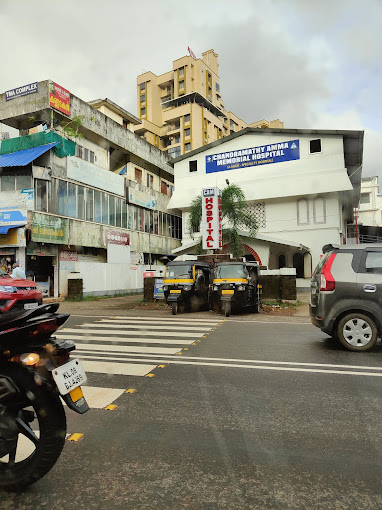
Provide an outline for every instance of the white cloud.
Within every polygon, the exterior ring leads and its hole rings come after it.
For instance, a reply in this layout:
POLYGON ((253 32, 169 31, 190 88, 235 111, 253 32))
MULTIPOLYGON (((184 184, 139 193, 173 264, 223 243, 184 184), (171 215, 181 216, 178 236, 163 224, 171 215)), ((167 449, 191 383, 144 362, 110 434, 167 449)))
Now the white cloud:
POLYGON ((107 97, 136 114, 136 76, 149 69, 158 75, 169 70, 173 60, 186 54, 189 45, 199 57, 203 51, 213 48, 219 55, 222 94, 225 106, 247 121, 280 118, 287 127, 316 128, 321 127, 366 129, 364 172, 376 171, 378 164, 378 151, 382 129, 380 87, 382 76, 379 54, 382 43, 382 32, 379 27, 382 11, 381 0, 324 0, 315 3, 304 0, 219 0, 197 0, 182 4, 174 0, 136 2, 132 0, 67 0, 64 7, 48 0, 33 2, 29 0, 0 0, 0 36, 2 67, 0 75, 0 92, 31 82, 51 78, 84 100, 107 97))

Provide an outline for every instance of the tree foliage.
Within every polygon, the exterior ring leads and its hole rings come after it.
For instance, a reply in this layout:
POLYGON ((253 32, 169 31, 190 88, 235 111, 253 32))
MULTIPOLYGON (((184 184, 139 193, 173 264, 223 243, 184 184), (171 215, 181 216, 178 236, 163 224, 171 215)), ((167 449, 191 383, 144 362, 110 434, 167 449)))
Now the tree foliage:
MULTIPOLYGON (((229 243, 231 251, 234 257, 240 257, 244 255, 244 248, 241 236, 239 234, 240 229, 248 231, 250 237, 255 237, 257 230, 257 223, 254 217, 247 213, 245 209, 245 193, 237 184, 228 184, 222 191, 222 216, 223 244, 229 243)), ((202 215, 202 198, 201 195, 194 198, 191 203, 188 221, 188 227, 191 237, 194 238, 194 234, 199 231, 202 215)), ((202 251, 201 245, 201 240, 197 248, 198 253, 202 251)))

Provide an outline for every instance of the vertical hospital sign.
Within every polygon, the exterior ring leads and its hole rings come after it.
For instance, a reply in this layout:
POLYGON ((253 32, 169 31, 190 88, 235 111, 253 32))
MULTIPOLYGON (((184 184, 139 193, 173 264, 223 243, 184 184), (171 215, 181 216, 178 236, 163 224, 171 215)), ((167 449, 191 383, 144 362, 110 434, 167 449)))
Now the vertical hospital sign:
POLYGON ((222 207, 221 190, 216 187, 214 188, 206 188, 202 189, 202 221, 201 228, 203 245, 203 249, 207 250, 210 249, 222 249, 222 207))

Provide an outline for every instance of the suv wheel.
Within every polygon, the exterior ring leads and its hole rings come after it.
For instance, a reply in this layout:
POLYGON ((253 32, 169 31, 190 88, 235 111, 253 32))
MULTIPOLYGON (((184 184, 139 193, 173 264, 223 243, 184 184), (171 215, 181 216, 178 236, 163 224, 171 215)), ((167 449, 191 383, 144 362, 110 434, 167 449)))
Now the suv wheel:
POLYGON ((338 338, 346 349, 359 352, 371 350, 374 346, 377 340, 377 328, 374 321, 366 315, 359 313, 350 313, 343 317, 339 322, 337 330, 338 338))

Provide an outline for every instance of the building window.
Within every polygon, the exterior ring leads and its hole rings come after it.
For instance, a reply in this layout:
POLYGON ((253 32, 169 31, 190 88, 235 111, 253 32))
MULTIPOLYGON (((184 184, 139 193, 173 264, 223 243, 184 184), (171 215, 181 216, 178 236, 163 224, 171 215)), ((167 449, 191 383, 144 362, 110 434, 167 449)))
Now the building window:
POLYGON ((138 181, 136 182, 141 183, 142 181, 142 170, 141 170, 137 168, 135 168, 135 181, 138 181))
POLYGON ((59 180, 58 185, 58 206, 59 204, 58 213, 59 215, 66 216, 68 215, 67 200, 67 182, 65 181, 59 180))
POLYGON ((360 204, 369 204, 370 202, 370 193, 361 193, 360 196, 360 204))
POLYGON ((146 108, 144 107, 142 107, 140 111, 141 118, 142 117, 146 115, 146 108))
POLYGON ((304 256, 302 253, 298 252, 293 255, 293 266, 296 270, 296 278, 304 278, 304 256))
POLYGON ((190 122, 190 114, 186 114, 184 117, 184 123, 186 123, 190 122))
POLYGON ((190 151, 191 149, 191 143, 186 143, 184 147, 185 149, 185 151, 190 151))
POLYGON ((149 174, 147 174, 147 187, 151 189, 153 188, 153 185, 154 179, 153 175, 149 174))
POLYGON ((180 143, 180 135, 176 135, 174 138, 174 142, 175 144, 180 143))
POLYGON ((278 258, 278 268, 281 269, 287 267, 286 264, 286 256, 284 254, 280 254, 278 258))
POLYGON ((321 139, 313 139, 315 140, 310 140, 310 153, 320 153, 321 151, 321 139))
POLYGON ((144 82, 140 84, 140 90, 143 91, 144 91, 146 87, 146 83, 144 82))
POLYGON ((101 204, 101 192, 99 191, 94 190, 94 221, 100 223, 102 222, 102 218, 101 211, 102 213, 101 204))
POLYGON ((194 161, 189 161, 189 172, 196 172, 197 170, 197 160, 192 160, 194 161))
POLYGON ((179 89, 184 89, 184 80, 180 80, 182 81, 179 81, 179 89))
POLYGON ((94 164, 95 160, 95 156, 93 151, 90 151, 89 154, 89 162, 94 164))
POLYGON ((82 159, 83 159, 83 147, 81 145, 77 144, 77 156, 82 159))
POLYGON ((77 200, 76 194, 76 190, 77 186, 74 183, 68 182, 68 193, 67 191, 68 197, 68 216, 71 217, 76 217, 77 208, 76 205, 76 198, 77 200))
POLYGON ((146 99, 146 95, 144 94, 140 96, 140 101, 141 103, 145 103, 146 99))
POLYGON ((220 85, 217 83, 215 83, 215 88, 218 93, 220 90, 220 85))
POLYGON ((35 182, 35 208, 37 211, 46 212, 48 211, 48 202, 47 187, 48 181, 40 180, 36 179, 35 182))
POLYGON ((297 201, 297 224, 300 225, 307 225, 310 223, 309 216, 309 203, 307 199, 306 198, 302 198, 297 201))
POLYGON ((190 128, 188 128, 184 130, 184 135, 185 137, 189 137, 191 132, 190 128))
POLYGON ((322 197, 318 197, 314 199, 313 204, 313 215, 314 223, 317 224, 325 224, 326 222, 326 202, 324 198, 322 197))
POLYGON ((184 74, 184 67, 180 67, 182 68, 179 68, 179 76, 183 76, 184 74))

